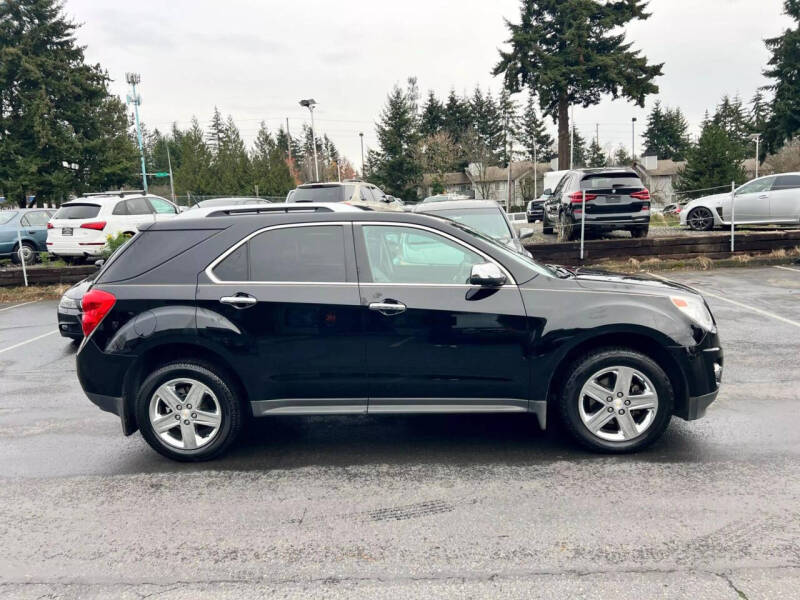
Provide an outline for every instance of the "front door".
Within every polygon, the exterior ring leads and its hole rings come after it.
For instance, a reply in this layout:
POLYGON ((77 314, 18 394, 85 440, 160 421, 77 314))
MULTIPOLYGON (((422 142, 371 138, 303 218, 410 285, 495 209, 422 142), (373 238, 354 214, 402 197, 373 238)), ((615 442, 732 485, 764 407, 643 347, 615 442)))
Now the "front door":
POLYGON ((513 282, 498 288, 481 288, 468 284, 472 265, 489 262, 487 257, 457 240, 431 229, 408 225, 356 224, 356 241, 362 309, 364 315, 369 383, 369 412, 394 412, 421 411, 438 412, 527 410, 529 371, 525 352, 527 332, 525 313, 519 291, 513 282))
POLYGON ((315 224, 272 227, 259 232, 237 247, 200 276, 197 293, 199 333, 228 356, 244 373, 254 415, 365 412, 367 399, 363 339, 360 334, 360 307, 350 224, 315 224))
MULTIPOLYGON (((734 197, 735 203, 733 217, 736 224, 744 223, 765 222, 770 221, 770 189, 775 177, 760 178, 747 183, 736 190, 734 197)), ((723 220, 729 222, 731 218, 730 201, 723 203, 723 220)))

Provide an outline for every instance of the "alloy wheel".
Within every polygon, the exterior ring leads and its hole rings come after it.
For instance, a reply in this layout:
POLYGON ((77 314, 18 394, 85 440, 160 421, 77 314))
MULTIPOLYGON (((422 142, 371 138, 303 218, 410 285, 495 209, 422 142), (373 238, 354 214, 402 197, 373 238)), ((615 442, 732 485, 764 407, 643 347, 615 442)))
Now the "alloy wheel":
POLYGON ((602 369, 591 376, 582 387, 578 400, 579 415, 585 427, 595 436, 603 440, 618 442, 631 440, 645 433, 653 423, 658 409, 658 396, 655 387, 647 376, 639 370, 625 366, 615 366, 602 369))
POLYGON ((210 388, 198 380, 189 378, 180 378, 168 381, 160 385, 153 394, 150 401, 148 413, 153 432, 169 447, 185 450, 196 450, 209 444, 218 434, 222 421, 222 411, 219 401, 210 388))
POLYGON ((703 207, 699 207, 692 210, 688 216, 687 221, 690 227, 695 230, 705 231, 712 229, 714 222, 712 212, 707 208, 703 207))

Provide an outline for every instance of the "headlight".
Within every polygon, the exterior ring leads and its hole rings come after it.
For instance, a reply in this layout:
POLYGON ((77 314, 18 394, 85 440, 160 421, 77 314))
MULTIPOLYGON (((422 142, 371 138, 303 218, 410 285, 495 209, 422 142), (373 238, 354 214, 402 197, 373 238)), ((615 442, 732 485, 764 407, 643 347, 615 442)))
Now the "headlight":
POLYGON ((702 298, 691 296, 670 296, 671 303, 685 314, 698 326, 707 331, 714 331, 714 322, 711 314, 702 298))
POLYGON ((59 303, 59 308, 68 309, 79 309, 80 305, 78 301, 63 295, 59 303))

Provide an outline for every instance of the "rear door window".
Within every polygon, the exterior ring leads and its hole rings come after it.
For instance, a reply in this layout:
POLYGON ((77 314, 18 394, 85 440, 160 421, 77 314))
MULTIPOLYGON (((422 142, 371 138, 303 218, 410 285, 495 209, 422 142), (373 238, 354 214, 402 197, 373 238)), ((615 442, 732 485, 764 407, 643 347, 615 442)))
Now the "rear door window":
POLYGON ((800 175, 779 175, 776 179, 771 189, 775 191, 790 189, 800 188, 800 175))
POLYGON ((138 198, 134 198, 126 200, 128 215, 143 215, 152 214, 152 209, 146 199, 142 197, 138 198))
POLYGON ((100 206, 96 204, 83 203, 77 204, 72 202, 71 204, 63 205, 55 214, 53 218, 57 219, 74 220, 95 218, 98 214, 100 210, 100 206))
POLYGON ((126 201, 119 201, 115 206, 112 212, 113 215, 128 215, 128 209, 126 201))
POLYGON ((33 212, 29 212, 24 215, 21 220, 22 225, 30 227, 41 226, 46 226, 50 218, 50 214, 45 211, 35 211, 33 212))

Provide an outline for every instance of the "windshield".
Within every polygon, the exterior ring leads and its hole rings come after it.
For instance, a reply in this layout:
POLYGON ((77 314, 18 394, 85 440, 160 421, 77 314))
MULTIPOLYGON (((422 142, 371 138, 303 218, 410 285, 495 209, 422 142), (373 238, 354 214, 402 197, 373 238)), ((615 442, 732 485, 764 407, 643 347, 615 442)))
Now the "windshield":
POLYGON ((53 217, 53 219, 87 219, 97 217, 101 206, 94 204, 67 204, 69 205, 64 205, 57 211, 53 217))
POLYGON ((503 216, 500 208, 469 208, 465 209, 452 209, 429 211, 433 214, 445 217, 468 226, 488 236, 504 243, 509 242, 512 237, 512 233, 506 220, 503 216))
POLYGON ((344 186, 337 186, 301 187, 297 188, 291 202, 341 202, 350 197, 345 198, 343 192, 344 186))
POLYGON ((515 251, 506 245, 499 242, 495 239, 488 236, 479 231, 461 223, 453 222, 454 226, 490 244, 496 249, 502 253, 504 257, 517 262, 530 269, 534 270, 539 274, 552 278, 557 278, 554 270, 550 269, 534 260, 515 251))
POLYGON ((0 214, 0 226, 8 223, 17 215, 17 211, 2 211, 0 214))

